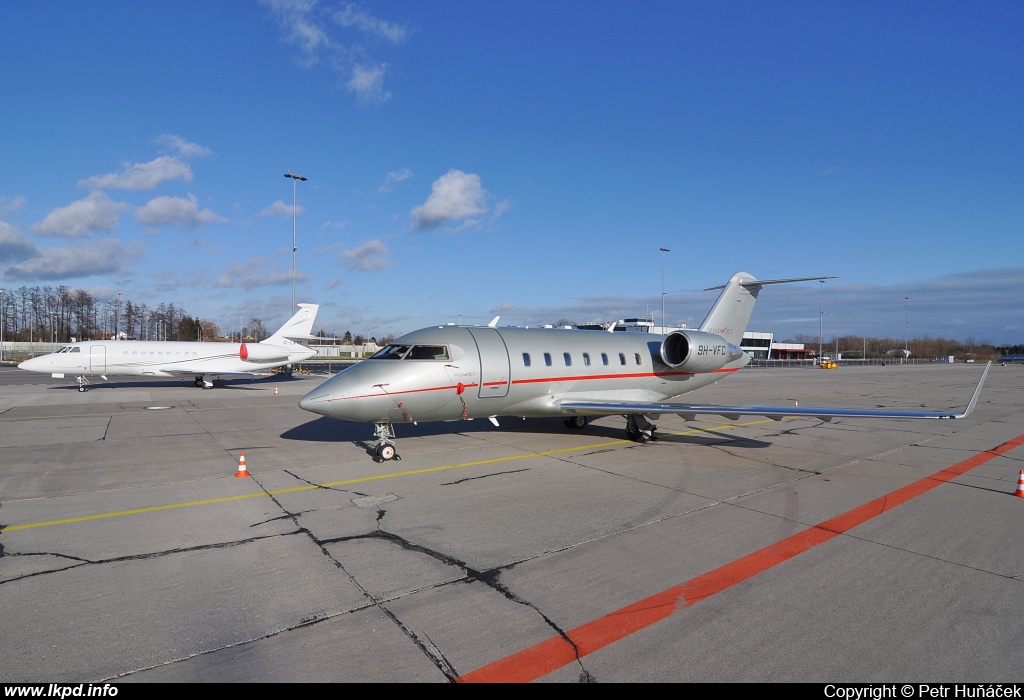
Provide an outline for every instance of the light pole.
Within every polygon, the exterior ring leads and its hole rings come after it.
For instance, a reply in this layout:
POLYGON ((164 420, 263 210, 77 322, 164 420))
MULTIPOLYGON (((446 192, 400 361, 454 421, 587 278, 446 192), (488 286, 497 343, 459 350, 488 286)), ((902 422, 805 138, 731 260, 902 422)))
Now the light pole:
POLYGON ((820 363, 822 352, 823 326, 823 290, 824 280, 819 280, 820 284, 819 303, 819 349, 818 358, 820 363))
POLYGON ((0 290, 0 362, 3 362, 3 334, 5 322, 4 307, 4 290, 0 290))
POLYGON ((301 171, 298 175, 293 174, 289 171, 284 174, 284 177, 292 179, 293 183, 293 239, 292 262, 292 292, 291 307, 288 314, 289 318, 294 313, 296 305, 295 285, 296 281, 296 257, 297 245, 296 232, 297 218, 296 189, 297 181, 305 181, 309 178, 302 176, 301 171))
POLYGON ((662 253, 662 287, 661 291, 662 321, 662 334, 665 334, 665 258, 665 254, 671 250, 661 246, 660 250, 662 253))
POLYGON ((905 358, 909 358, 909 296, 905 296, 905 358))

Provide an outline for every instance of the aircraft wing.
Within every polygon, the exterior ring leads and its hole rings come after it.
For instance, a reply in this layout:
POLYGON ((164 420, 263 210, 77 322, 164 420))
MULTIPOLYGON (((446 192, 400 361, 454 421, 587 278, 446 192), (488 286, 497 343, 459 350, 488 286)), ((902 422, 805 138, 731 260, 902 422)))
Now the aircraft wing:
POLYGON ((949 411, 923 411, 884 409, 837 408, 786 406, 747 405, 688 405, 672 403, 658 403, 567 400, 560 403, 564 415, 623 415, 636 414, 655 415, 667 413, 678 414, 689 420, 698 415, 720 415, 734 421, 743 415, 762 415, 777 421, 785 417, 813 417, 826 421, 842 417, 865 418, 940 419, 957 419, 967 417, 974 409, 991 365, 989 361, 969 403, 963 412, 949 411))
POLYGON ((161 371, 172 375, 195 376, 207 375, 216 376, 237 376, 244 377, 261 376, 256 373, 241 371, 224 371, 194 370, 186 368, 161 368, 161 371))

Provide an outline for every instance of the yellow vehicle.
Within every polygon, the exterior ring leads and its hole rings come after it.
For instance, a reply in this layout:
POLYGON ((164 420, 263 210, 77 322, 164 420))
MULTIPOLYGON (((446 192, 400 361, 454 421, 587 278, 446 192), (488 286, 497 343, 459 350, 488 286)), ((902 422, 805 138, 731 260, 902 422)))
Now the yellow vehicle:
POLYGON ((838 364, 834 360, 829 357, 822 357, 819 361, 819 366, 824 369, 838 368, 838 364))

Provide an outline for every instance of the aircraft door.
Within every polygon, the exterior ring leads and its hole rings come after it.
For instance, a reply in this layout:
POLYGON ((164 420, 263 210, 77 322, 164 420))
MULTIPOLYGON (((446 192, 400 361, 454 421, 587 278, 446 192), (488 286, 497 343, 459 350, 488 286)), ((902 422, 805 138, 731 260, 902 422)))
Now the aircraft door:
POLYGON ((106 351, 105 346, 90 346, 90 371, 99 372, 106 372, 106 351))
POLYGON ((502 398, 507 396, 510 382, 510 361, 508 351, 504 341, 498 331, 492 328, 468 328, 477 346, 480 363, 480 380, 478 394, 479 398, 502 398))

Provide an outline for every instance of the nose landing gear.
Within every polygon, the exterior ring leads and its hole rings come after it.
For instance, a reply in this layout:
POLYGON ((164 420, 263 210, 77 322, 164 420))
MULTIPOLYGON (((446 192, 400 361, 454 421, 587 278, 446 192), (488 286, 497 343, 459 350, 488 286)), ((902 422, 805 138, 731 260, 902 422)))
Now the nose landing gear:
POLYGON ((375 461, 381 462, 390 460, 401 461, 401 457, 396 452, 394 441, 395 436, 390 422, 378 422, 374 424, 375 426, 375 437, 378 442, 375 448, 375 461))
POLYGON ((84 375, 77 375, 76 378, 79 385, 78 390, 80 392, 86 392, 86 385, 89 383, 87 379, 84 375))

